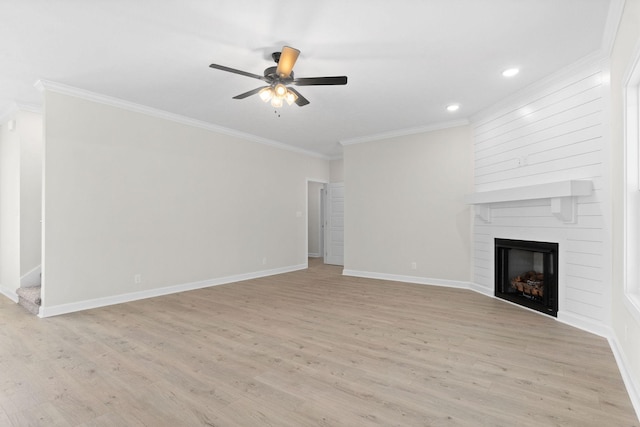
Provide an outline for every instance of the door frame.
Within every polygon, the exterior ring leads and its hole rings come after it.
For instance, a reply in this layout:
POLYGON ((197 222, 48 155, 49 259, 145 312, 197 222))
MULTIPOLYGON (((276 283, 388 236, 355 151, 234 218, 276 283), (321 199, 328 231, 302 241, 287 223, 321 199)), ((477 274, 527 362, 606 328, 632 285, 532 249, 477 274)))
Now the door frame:
POLYGON ((321 184, 323 193, 321 197, 320 210, 319 218, 321 222, 319 231, 320 235, 320 255, 324 260, 325 245, 324 222, 324 215, 325 197, 324 190, 330 181, 322 179, 306 178, 305 199, 305 210, 306 214, 305 219, 305 264, 308 269, 309 241, 309 184, 314 183, 321 184))

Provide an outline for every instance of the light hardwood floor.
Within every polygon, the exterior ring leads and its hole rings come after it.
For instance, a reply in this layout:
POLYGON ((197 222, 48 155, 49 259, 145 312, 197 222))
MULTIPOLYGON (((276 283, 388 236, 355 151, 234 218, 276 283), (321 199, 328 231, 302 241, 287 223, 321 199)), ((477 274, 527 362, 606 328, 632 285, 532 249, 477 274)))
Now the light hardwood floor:
POLYGON ((639 426, 606 340, 504 302, 463 290, 343 277, 340 268, 320 265, 314 259, 309 270, 151 299, 40 320, 5 298, 0 296, 0 426, 491 426, 639 426))

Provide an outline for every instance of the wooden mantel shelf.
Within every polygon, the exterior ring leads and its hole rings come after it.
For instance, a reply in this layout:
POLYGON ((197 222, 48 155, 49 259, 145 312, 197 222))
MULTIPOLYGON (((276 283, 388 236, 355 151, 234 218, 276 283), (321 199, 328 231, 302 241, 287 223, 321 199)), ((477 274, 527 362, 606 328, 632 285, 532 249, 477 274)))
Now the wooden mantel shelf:
POLYGON ((565 222, 575 222, 576 218, 575 213, 576 209, 575 204, 575 198, 578 196, 589 196, 593 191, 593 184, 591 180, 569 180, 559 182, 503 189, 490 191, 473 193, 465 196, 465 203, 469 204, 476 205, 476 214, 486 221, 491 223, 490 204, 503 202, 542 199, 551 199, 551 213, 560 219, 565 222))

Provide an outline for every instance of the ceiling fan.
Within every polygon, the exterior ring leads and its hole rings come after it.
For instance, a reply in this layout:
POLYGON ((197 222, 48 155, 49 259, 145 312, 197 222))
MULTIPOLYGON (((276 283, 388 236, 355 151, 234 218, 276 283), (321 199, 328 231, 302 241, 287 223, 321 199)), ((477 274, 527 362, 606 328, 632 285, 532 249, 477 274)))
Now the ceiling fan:
POLYGON ((288 46, 284 46, 281 52, 275 52, 271 55, 277 66, 265 68, 263 75, 259 75, 216 64, 211 64, 210 67, 216 69, 242 75, 264 81, 269 85, 260 87, 233 97, 233 99, 243 99, 256 94, 259 94, 262 100, 266 102, 271 101, 271 105, 277 108, 281 107, 285 101, 290 105, 295 102, 298 106, 303 106, 311 103, 295 89, 287 85, 303 86, 326 85, 345 85, 348 77, 344 76, 294 78, 293 68, 300 53, 299 50, 288 46))

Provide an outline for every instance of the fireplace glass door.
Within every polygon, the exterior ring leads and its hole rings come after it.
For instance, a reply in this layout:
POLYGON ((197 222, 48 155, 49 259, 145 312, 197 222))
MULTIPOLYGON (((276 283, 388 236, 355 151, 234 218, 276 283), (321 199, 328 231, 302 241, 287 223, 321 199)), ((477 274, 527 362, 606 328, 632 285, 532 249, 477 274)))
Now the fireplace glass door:
POLYGON ((554 243, 500 239, 495 239, 495 261, 496 269, 495 292, 496 296, 527 307, 557 317, 557 263, 558 244, 554 243))

